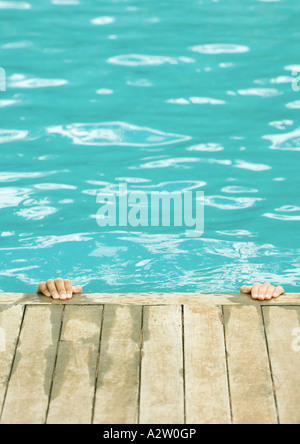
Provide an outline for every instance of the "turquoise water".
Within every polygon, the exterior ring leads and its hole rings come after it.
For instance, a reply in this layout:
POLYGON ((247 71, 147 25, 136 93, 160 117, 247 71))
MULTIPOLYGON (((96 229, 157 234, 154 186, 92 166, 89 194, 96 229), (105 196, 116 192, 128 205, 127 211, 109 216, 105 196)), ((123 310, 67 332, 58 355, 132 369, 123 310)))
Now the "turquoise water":
POLYGON ((287 291, 297 291, 300 273, 299 252, 299 220, 300 93, 292 89, 292 71, 300 62, 300 12, 298 0, 264 1, 249 0, 187 1, 166 0, 162 1, 28 0, 30 2, 0 1, 0 64, 7 72, 7 92, 0 92, 0 221, 0 291, 33 291, 38 281, 62 275, 84 285, 87 291, 236 291, 242 282, 270 280, 285 285, 287 291), (99 190, 114 188, 120 182, 127 182, 131 190, 182 190, 191 188, 205 192, 205 231, 202 237, 189 239, 181 229, 101 229, 94 218, 100 206, 95 201, 99 190))

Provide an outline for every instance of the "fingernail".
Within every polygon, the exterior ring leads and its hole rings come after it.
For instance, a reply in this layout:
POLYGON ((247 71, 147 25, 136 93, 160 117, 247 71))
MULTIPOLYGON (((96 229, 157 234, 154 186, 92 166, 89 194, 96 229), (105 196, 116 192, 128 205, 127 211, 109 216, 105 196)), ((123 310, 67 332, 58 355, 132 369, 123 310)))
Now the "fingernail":
POLYGON ((59 297, 58 293, 54 293, 53 296, 54 299, 59 299, 59 297))
POLYGON ((274 292, 274 295, 275 297, 279 295, 278 294, 277 292, 274 292))
POLYGON ((61 294, 60 297, 62 299, 66 299, 66 294, 61 294))
POLYGON ((254 293, 253 298, 257 298, 258 296, 259 295, 255 294, 254 293))

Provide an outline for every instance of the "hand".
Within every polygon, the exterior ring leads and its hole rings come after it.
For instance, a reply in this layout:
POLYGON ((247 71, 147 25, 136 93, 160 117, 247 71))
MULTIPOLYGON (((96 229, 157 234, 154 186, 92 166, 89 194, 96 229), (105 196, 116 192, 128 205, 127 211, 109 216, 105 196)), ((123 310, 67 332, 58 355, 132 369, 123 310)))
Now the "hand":
POLYGON ((263 301, 264 300, 270 300, 273 298, 277 298, 281 295, 284 294, 284 288, 281 286, 276 287, 271 284, 268 282, 264 284, 256 283, 252 286, 250 286, 245 285, 240 288, 241 293, 250 294, 252 295, 252 299, 257 300, 263 301))
POLYGON ((56 300, 68 300, 72 298, 73 294, 77 294, 82 293, 82 287, 78 285, 73 287, 70 280, 65 280, 60 278, 53 280, 49 280, 46 282, 41 282, 38 287, 37 293, 41 293, 46 296, 51 297, 56 300))

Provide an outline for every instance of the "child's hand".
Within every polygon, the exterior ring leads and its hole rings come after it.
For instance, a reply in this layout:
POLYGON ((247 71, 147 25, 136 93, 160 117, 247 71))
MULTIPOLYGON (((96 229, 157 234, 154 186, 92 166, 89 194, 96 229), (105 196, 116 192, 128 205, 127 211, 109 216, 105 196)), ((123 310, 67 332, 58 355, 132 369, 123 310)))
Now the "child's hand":
POLYGON ((251 286, 249 286, 245 285, 240 288, 241 293, 249 294, 251 293, 253 299, 262 301, 265 300, 270 300, 273 298, 277 298, 281 295, 284 294, 284 288, 281 286, 276 287, 271 284, 268 282, 264 284, 256 283, 251 286))
POLYGON ((78 294, 82 292, 82 287, 78 285, 73 287, 70 280, 65 280, 60 278, 53 280, 49 280, 46 282, 41 282, 38 287, 37 293, 41 293, 47 297, 51 297, 56 300, 60 299, 61 300, 67 300, 72 298, 73 294, 78 294))

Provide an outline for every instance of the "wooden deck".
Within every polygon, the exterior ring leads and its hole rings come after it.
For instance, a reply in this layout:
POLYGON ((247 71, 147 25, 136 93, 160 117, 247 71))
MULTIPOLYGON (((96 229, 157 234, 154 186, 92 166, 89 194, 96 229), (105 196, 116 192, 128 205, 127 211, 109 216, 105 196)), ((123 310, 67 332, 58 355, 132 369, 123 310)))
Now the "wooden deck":
POLYGON ((273 301, 261 303, 239 294, 89 294, 80 296, 65 304, 32 294, 0 294, 0 424, 79 424, 84 423, 107 424, 262 424, 300 424, 300 294, 290 294, 273 301))

